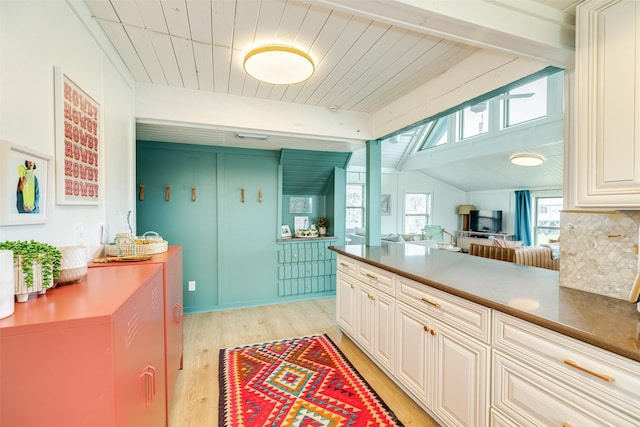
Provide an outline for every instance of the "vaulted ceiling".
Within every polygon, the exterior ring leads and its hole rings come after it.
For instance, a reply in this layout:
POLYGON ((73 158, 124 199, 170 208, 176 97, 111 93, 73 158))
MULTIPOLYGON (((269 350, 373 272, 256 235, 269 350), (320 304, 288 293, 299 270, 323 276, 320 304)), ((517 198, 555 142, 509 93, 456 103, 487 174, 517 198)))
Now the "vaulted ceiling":
MULTIPOLYGON (((572 60, 575 8, 580 0, 468 0, 417 3, 409 0, 131 0, 84 0, 138 84, 139 83, 303 105, 374 114, 454 67, 479 51, 488 50, 539 61, 544 65, 567 66, 572 60), (315 60, 316 73, 304 83, 293 85, 274 85, 259 82, 243 73, 242 61, 248 50, 266 43, 276 43, 301 47, 315 60)), ((238 141, 233 130, 186 125, 176 126, 141 121, 137 126, 137 138, 141 140, 193 143, 213 143, 265 149, 261 142, 238 141)), ((298 148, 310 150, 333 149, 332 142, 320 137, 271 134, 269 141, 269 149, 290 148, 292 139, 297 140, 298 148)), ((439 171, 436 177, 447 181, 446 173, 439 171)), ((465 164, 455 169, 464 170, 465 164)))

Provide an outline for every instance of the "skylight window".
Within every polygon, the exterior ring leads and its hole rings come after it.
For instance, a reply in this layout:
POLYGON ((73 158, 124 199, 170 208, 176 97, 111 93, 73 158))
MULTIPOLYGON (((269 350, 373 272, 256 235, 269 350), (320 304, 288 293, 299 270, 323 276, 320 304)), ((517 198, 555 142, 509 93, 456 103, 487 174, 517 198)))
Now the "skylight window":
POLYGON ((447 117, 442 117, 444 118, 437 119, 429 123, 428 122, 429 129, 424 140, 420 149, 421 150, 437 146, 444 144, 448 142, 448 121, 447 117))
POLYGON ((491 105, 488 101, 484 101, 463 109, 461 113, 460 128, 461 140, 482 134, 487 133, 489 128, 488 123, 489 112, 491 105))
POLYGON ((511 90, 505 95, 501 106, 503 121, 503 127, 507 127, 512 126, 539 118, 547 116, 547 78, 545 77, 511 90))

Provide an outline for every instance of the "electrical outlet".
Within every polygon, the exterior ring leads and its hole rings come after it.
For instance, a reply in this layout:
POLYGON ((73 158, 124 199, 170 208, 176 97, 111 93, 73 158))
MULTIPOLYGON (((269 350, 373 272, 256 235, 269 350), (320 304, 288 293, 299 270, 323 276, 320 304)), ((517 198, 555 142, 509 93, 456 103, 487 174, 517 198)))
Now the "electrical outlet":
POLYGON ((77 223, 75 227, 75 243, 79 245, 85 244, 85 228, 83 223, 77 223))
POLYGON ((188 284, 188 291, 195 291, 196 289, 196 282, 194 281, 189 281, 188 284))

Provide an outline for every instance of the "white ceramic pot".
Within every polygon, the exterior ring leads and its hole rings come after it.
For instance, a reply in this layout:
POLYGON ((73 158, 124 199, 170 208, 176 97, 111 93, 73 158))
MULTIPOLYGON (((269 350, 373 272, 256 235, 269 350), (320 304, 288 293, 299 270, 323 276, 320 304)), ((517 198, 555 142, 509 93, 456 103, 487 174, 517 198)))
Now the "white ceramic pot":
POLYGON ((60 271, 60 275, 56 281, 57 284, 71 283, 79 281, 86 276, 88 270, 87 255, 87 250, 85 246, 77 245, 79 246, 70 246, 58 248, 62 254, 60 271))

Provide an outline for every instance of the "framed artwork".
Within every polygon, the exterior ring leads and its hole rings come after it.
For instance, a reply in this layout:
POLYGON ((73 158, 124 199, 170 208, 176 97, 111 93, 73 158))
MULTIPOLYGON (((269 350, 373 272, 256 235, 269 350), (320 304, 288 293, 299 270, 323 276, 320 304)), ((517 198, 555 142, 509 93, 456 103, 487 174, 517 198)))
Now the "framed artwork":
POLYGON ((297 216, 295 217, 294 218, 294 230, 310 229, 309 228, 309 220, 307 216, 297 216))
POLYGON ((290 231, 289 225, 282 225, 281 228, 281 238, 291 238, 292 236, 291 229, 290 231))
POLYGON ((100 201, 102 174, 102 118, 100 105, 69 78, 59 67, 55 67, 55 123, 56 165, 55 169, 56 183, 56 203, 60 205, 97 205, 100 201))
POLYGON ((313 197, 290 196, 290 202, 289 213, 295 213, 312 214, 313 205, 313 197))
POLYGON ((50 157, 36 152, 28 148, 16 145, 6 141, 0 141, 0 186, 2 190, 0 194, 0 225, 12 225, 39 224, 47 222, 47 213, 49 189, 49 179, 50 157))
POLYGON ((389 194, 382 194, 381 197, 381 215, 383 215, 387 216, 391 215, 391 195, 389 194))

